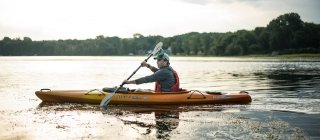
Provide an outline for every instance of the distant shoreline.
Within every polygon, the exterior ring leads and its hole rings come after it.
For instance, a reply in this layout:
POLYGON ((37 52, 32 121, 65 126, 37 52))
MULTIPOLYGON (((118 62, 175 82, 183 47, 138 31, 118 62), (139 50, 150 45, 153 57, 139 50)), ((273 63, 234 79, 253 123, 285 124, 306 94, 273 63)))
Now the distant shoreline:
MULTIPOLYGON (((301 54, 282 54, 271 56, 273 55, 267 54, 247 55, 237 56, 213 56, 207 55, 209 56, 195 55, 169 55, 172 57, 219 57, 224 58, 222 57, 229 58, 227 57, 245 58, 281 58, 279 59, 286 58, 320 58, 320 53, 305 53, 301 54)), ((60 57, 58 56, 66 57, 71 56, 69 57, 78 56, 84 56, 93 57, 98 56, 96 57, 107 56, 112 56, 119 57, 123 56, 125 57, 130 56, 135 57, 146 56, 144 55, 13 55, 9 56, 5 55, 0 55, 0 57, 17 57, 21 56, 26 57, 30 56, 35 57, 40 56, 38 57, 47 56, 53 56, 60 57)))
MULTIPOLYGON (((213 56, 207 55, 209 56, 195 55, 170 55, 169 53, 170 56, 179 57, 240 57, 238 58, 245 57, 255 57, 262 58, 260 57, 273 58, 289 58, 304 57, 308 58, 309 57, 319 57, 320 59, 320 53, 303 53, 299 54, 282 54, 271 56, 273 55, 267 54, 253 54, 249 55, 235 56, 213 56)), ((55 56, 134 56, 147 56, 145 55, 10 55, 12 56, 4 55, 0 55, 0 57, 4 57, 21 56, 55 56)))
MULTIPOLYGON (((308 54, 306 53, 302 54, 289 54, 277 55, 273 56, 264 54, 258 55, 233 56, 207 56, 191 55, 187 56, 179 55, 172 55, 169 57, 173 57, 173 61, 201 61, 203 57, 204 58, 208 58, 209 61, 222 62, 275 62, 320 62, 320 54, 308 54)), ((110 59, 106 57, 113 57, 115 58, 119 57, 135 58, 140 60, 140 57, 146 57, 146 55, 120 55, 116 56, 114 55, 110 56, 104 55, 106 56, 77 56, 75 55, 71 56, 0 56, 0 60, 30 60, 33 58, 39 58, 43 57, 44 60, 80 60, 95 59, 101 57, 105 57, 100 59, 110 59), (78 57, 80 58, 75 58, 78 57)), ((121 60, 126 60, 126 58, 122 58, 121 60)))

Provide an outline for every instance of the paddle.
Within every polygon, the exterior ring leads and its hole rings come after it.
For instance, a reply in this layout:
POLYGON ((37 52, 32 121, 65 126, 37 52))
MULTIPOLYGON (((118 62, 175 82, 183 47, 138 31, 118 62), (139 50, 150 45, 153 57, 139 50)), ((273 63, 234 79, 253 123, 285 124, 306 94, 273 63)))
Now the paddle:
MULTIPOLYGON (((102 109, 106 109, 107 107, 107 105, 111 100, 113 96, 118 90, 122 88, 125 83, 122 82, 122 83, 117 89, 112 92, 114 93, 112 93, 107 96, 106 95, 102 101, 101 100, 100 107, 102 109)), ((148 58, 143 61, 146 61, 147 62, 150 57, 157 54, 161 49, 163 44, 162 42, 159 42, 155 47, 151 54, 148 57, 148 58)), ((128 80, 142 67, 142 63, 127 79, 128 80)))

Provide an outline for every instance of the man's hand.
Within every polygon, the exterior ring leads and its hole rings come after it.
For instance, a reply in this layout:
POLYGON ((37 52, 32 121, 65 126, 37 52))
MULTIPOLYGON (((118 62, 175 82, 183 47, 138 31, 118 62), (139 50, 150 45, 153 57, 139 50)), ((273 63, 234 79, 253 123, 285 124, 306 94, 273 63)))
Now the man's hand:
POLYGON ((144 67, 150 68, 148 67, 150 67, 150 63, 149 65, 146 61, 142 61, 144 62, 141 62, 141 66, 144 67))

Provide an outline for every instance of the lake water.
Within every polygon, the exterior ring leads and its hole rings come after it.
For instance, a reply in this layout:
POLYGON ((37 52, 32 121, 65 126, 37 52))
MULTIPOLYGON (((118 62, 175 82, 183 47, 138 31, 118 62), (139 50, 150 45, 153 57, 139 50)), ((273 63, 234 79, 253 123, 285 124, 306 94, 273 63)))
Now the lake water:
MULTIPOLYGON (((203 57, 171 57, 171 65, 179 74, 182 87, 188 89, 228 92, 248 91, 252 98, 252 103, 247 105, 212 105, 190 106, 109 106, 107 115, 101 113, 98 105, 65 103, 61 104, 53 104, 43 103, 35 96, 34 92, 42 88, 59 89, 98 89, 117 86, 134 71, 145 57, 0 57, 0 139, 7 139, 129 139, 320 139, 320 60, 310 60, 300 59, 292 60, 237 58, 203 57)), ((141 68, 132 79, 151 74, 146 68, 141 68)), ((142 85, 129 85, 128 88, 153 88, 154 84, 144 84, 142 85)), ((150 59, 149 64, 156 65, 155 61, 150 59)))

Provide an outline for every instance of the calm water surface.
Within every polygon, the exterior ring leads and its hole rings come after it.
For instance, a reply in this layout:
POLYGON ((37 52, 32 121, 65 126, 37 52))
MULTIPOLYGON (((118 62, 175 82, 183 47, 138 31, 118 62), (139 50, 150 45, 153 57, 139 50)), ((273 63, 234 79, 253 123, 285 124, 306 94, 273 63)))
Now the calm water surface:
MULTIPOLYGON (((100 89, 104 87, 110 87, 117 86, 135 70, 144 57, 0 57, 0 120, 0 139, 130 139, 320 139, 320 62, 303 60, 291 61, 272 59, 224 58, 172 57, 171 64, 179 73, 182 87, 188 89, 205 90, 227 92, 248 91, 253 99, 252 103, 247 105, 213 105, 191 106, 110 106, 107 114, 101 114, 98 105, 80 104, 53 104, 43 103, 35 96, 34 92, 42 88, 59 89, 100 89)), ((151 74, 147 69, 141 68, 132 79, 151 74)), ((143 85, 129 85, 128 88, 153 88, 153 84, 145 84, 143 85)), ((155 61, 149 60, 150 64, 156 65, 155 61)))

